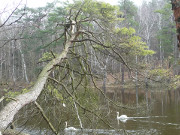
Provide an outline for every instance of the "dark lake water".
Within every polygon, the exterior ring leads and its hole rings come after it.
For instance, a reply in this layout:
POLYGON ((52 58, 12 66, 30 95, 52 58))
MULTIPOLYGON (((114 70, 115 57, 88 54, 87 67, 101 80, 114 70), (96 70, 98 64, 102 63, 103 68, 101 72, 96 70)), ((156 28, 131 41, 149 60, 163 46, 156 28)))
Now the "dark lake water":
MULTIPOLYGON (((80 128, 80 126, 76 117, 75 112, 71 113, 71 109, 66 109, 68 108, 62 106, 62 103, 48 101, 41 106, 47 107, 46 112, 48 117, 51 117, 51 121, 55 121, 59 118, 62 118, 56 124, 58 127, 60 135, 62 134, 71 135, 120 135, 124 134, 131 135, 180 135, 180 90, 174 90, 170 91, 161 89, 163 90, 148 90, 146 93, 145 90, 139 90, 138 98, 139 106, 143 105, 144 106, 137 109, 130 110, 128 109, 124 109, 116 107, 105 107, 99 108, 108 112, 106 118, 110 124, 113 128, 108 127, 103 123, 96 120, 92 121, 90 124, 89 121, 84 120, 82 124, 84 128, 82 131, 80 128), (118 113, 127 115, 129 117, 133 117, 125 122, 118 121, 116 118, 118 113), (64 121, 68 121, 68 126, 72 126, 77 129, 76 131, 64 132, 64 128, 65 126, 64 121), (57 106, 57 108, 61 107, 60 111, 55 109, 50 108, 53 106, 57 106), (100 122, 102 124, 96 124, 100 122)), ((40 114, 35 108, 33 104, 22 109, 21 113, 16 116, 18 128, 24 132, 30 133, 32 135, 42 135, 46 134, 49 135, 53 134, 49 129, 46 123, 40 115, 40 114)), ((109 97, 113 100, 123 102, 127 105, 127 104, 133 107, 137 107, 136 98, 136 90, 126 90, 122 91, 117 88, 107 93, 108 97, 109 97)), ((94 119, 92 115, 90 119, 94 119)), ((85 117, 81 118, 85 120, 85 117)))

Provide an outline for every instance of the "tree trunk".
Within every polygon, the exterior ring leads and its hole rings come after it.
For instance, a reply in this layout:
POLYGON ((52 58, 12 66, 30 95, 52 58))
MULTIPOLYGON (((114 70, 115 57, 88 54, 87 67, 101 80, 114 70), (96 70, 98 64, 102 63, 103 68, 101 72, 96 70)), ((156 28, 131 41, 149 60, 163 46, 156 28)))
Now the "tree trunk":
POLYGON ((125 76, 125 66, 126 65, 122 64, 121 73, 122 71, 122 75, 121 82, 122 80, 121 84, 122 82, 122 87, 121 91, 122 95, 122 102, 124 105, 125 101, 125 97, 124 88, 125 78, 124 80, 125 76))
POLYGON ((174 10, 174 15, 176 24, 176 28, 178 33, 177 32, 178 45, 179 51, 180 49, 180 25, 179 21, 180 15, 180 0, 171 0, 172 8, 173 12, 174 10))
POLYGON ((6 129, 5 131, 2 131, 2 134, 0 130, 0 135, 30 135, 25 133, 19 133, 21 132, 11 129, 6 129))
POLYGON ((125 71, 124 67, 125 69, 125 65, 123 64, 122 63, 121 71, 122 77, 121 78, 122 86, 124 86, 125 81, 124 77, 125 71))
MULTIPOLYGON (((136 81, 135 79, 136 87, 136 104, 138 107, 139 104, 139 100, 138 102, 139 98, 138 93, 139 95, 138 90, 138 69, 136 69, 136 81)), ((138 62, 138 58, 136 54, 136 65, 138 62)))
POLYGON ((106 93, 106 89, 107 77, 106 64, 103 72, 103 89, 104 93, 106 93))
POLYGON ((19 50, 21 55, 22 63, 23 79, 25 77, 26 82, 29 83, 29 80, 27 74, 26 65, 24 55, 21 48, 21 43, 19 43, 19 50))

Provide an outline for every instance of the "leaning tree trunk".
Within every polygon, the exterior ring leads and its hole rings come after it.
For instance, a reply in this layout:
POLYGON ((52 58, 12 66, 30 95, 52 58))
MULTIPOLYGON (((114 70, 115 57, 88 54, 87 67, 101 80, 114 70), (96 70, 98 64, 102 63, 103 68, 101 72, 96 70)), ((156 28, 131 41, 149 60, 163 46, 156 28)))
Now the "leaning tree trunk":
MULTIPOLYGON (((61 62, 62 59, 66 57, 69 48, 72 43, 72 41, 76 39, 76 38, 79 34, 79 32, 74 33, 73 31, 72 34, 69 40, 66 42, 65 47, 62 53, 60 54, 55 58, 48 63, 43 69, 38 77, 37 81, 36 82, 32 88, 31 87, 30 92, 23 94, 20 95, 15 98, 17 100, 13 101, 12 101, 6 105, 0 113, 0 130, 1 130, 7 127, 9 123, 11 123, 12 122, 14 117, 18 112, 21 108, 30 103, 36 101, 36 100, 40 94, 43 89, 44 85, 45 85, 46 81, 47 80, 52 68, 56 65, 61 62)), ((72 30, 74 30, 73 27, 72 30)))

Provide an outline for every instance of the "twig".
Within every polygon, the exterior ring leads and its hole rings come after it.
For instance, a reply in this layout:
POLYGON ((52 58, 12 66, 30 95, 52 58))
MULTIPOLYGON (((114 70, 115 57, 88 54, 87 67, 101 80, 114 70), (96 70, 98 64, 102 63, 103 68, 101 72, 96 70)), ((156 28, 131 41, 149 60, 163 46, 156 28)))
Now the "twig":
POLYGON ((45 114, 41 106, 35 101, 36 102, 34 102, 36 106, 39 110, 41 113, 43 117, 50 127, 55 134, 58 135, 57 131, 56 130, 53 126, 48 118, 45 114))
POLYGON ((80 118, 78 111, 78 109, 75 102, 74 101, 74 106, 77 114, 77 118, 78 117, 81 129, 83 128, 81 119, 80 118))

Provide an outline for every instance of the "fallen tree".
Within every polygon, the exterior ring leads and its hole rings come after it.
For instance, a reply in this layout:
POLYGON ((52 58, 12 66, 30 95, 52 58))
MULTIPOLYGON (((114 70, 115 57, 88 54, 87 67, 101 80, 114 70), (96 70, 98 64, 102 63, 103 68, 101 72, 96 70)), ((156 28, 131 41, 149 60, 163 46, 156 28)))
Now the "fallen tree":
POLYGON ((43 89, 44 86, 47 80, 50 73, 54 66, 61 62, 63 58, 65 58, 68 52, 68 50, 71 45, 73 40, 77 40, 76 39, 80 33, 80 31, 74 31, 75 29, 75 23, 72 23, 71 28, 71 37, 66 41, 64 50, 63 50, 61 54, 60 54, 55 58, 48 63, 43 69, 34 85, 30 90, 30 92, 17 96, 14 101, 12 101, 6 105, 0 113, 0 130, 5 129, 8 125, 8 124, 12 122, 14 117, 18 112, 21 108, 30 103, 36 101, 36 100, 40 94, 43 89))
POLYGON ((16 134, 21 135, 28 135, 30 134, 22 133, 21 132, 11 129, 6 129, 6 130, 1 132, 0 130, 0 135, 18 135, 16 134))

